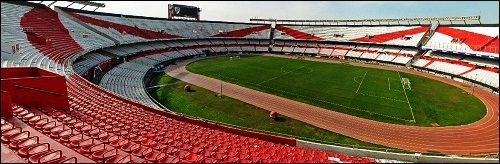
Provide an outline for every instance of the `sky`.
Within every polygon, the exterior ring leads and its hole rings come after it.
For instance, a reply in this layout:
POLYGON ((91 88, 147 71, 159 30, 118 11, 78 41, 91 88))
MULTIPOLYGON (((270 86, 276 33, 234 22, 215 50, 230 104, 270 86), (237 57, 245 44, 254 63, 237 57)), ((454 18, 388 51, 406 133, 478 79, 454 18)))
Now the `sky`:
MULTIPOLYGON (((102 12, 142 16, 166 18, 167 16, 168 4, 178 4, 194 6, 201 8, 201 20, 233 21, 240 22, 249 22, 249 18, 297 19, 369 19, 392 18, 415 17, 434 17, 457 16, 467 16, 480 15, 482 24, 499 24, 499 1, 359 1, 355 2, 351 1, 252 1, 99 1, 107 6, 96 11, 102 12)), ((55 4, 58 6, 66 6, 70 3, 62 1, 55 4)), ((69 7, 80 9, 83 5, 76 4, 69 7)), ((85 10, 94 10, 96 7, 86 7, 85 10)), ((52 1, 48 1, 43 4, 49 4, 52 1)))

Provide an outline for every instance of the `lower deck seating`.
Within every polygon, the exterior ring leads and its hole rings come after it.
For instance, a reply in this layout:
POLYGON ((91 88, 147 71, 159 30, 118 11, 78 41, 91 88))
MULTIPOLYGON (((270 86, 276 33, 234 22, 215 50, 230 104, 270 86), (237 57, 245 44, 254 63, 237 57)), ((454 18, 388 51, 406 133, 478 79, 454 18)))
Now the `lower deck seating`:
MULTIPOLYGON (((197 55, 202 53, 201 51, 197 51, 177 43, 173 44, 167 42, 158 48, 159 50, 167 48, 167 45, 176 50, 165 52, 149 53, 144 55, 133 50, 130 52, 118 47, 113 49, 121 49, 124 53, 133 55, 127 56, 130 60, 115 67, 105 74, 101 80, 99 85, 109 91, 151 107, 161 109, 147 94, 146 87, 142 80, 148 71, 150 69, 160 63, 177 58, 197 55), (181 46, 179 47, 173 47, 175 46, 181 46)), ((238 52, 242 51, 240 47, 234 39, 225 43, 231 43, 227 45, 218 45, 222 47, 223 46, 229 50, 238 52)), ((97 53, 91 53, 86 55, 90 58, 97 58, 99 54, 97 53)), ((193 45, 190 47, 209 46, 211 45, 193 45)), ((257 45, 248 45, 252 47, 257 45)), ((252 52, 256 51, 254 47, 252 52)), ((96 63, 92 65, 99 64, 96 63)))
POLYGON ((91 68, 97 65, 98 64, 111 59, 110 57, 99 54, 99 53, 94 52, 92 53, 86 54, 84 60, 81 60, 83 61, 73 63, 73 70, 80 75, 86 72, 91 68))
POLYGON ((446 62, 439 61, 435 61, 426 67, 426 68, 440 71, 456 75, 458 75, 473 68, 461 65, 454 64, 446 62))
POLYGON ((287 53, 294 53, 316 55, 322 56, 337 57, 341 57, 345 56, 353 58, 357 58, 373 60, 386 62, 400 64, 405 64, 409 62, 417 52, 417 49, 401 48, 394 48, 393 46, 367 45, 345 45, 329 44, 323 43, 319 44, 303 43, 294 41, 282 40, 277 40, 273 46, 272 52, 287 53))
POLYGON ((490 60, 482 59, 476 57, 464 56, 459 56, 455 54, 448 54, 430 51, 428 51, 416 61, 412 65, 416 67, 448 73, 453 75, 457 75, 471 80, 477 81, 482 83, 493 87, 498 88, 498 74, 498 64, 490 60))
POLYGON ((499 86, 499 73, 497 73, 481 69, 475 69, 470 72, 460 75, 462 76, 469 79, 481 82, 482 83, 498 88, 499 86))

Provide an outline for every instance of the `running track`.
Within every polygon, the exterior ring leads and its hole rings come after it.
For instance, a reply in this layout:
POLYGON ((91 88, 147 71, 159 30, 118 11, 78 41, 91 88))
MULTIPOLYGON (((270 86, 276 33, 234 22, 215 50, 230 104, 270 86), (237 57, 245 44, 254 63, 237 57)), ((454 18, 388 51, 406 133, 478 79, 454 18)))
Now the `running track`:
MULTIPOLYGON (((384 123, 345 114, 329 110, 262 92, 225 82, 223 82, 223 94, 225 95, 267 110, 274 111, 292 118, 303 121, 312 125, 364 141, 387 146, 392 147, 421 152, 432 151, 437 151, 443 153, 465 155, 499 153, 499 96, 485 90, 477 88, 475 90, 475 96, 479 98, 487 107, 487 113, 482 119, 470 124, 458 126, 434 127, 422 127, 384 123)), ((220 80, 189 72, 185 69, 185 65, 195 60, 188 60, 166 67, 167 74, 173 77, 215 92, 220 92, 220 80)), ((471 93, 471 88, 462 86, 460 82, 426 73, 416 71, 403 68, 355 63, 352 64, 367 67, 374 67, 382 69, 393 70, 422 76, 441 81, 461 88, 471 93)))

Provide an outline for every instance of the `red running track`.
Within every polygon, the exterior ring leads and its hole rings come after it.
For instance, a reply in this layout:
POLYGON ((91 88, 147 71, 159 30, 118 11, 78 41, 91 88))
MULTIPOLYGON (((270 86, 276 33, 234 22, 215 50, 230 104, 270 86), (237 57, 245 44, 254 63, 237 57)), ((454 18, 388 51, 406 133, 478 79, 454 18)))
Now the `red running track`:
MULTIPOLYGON (((364 141, 387 146, 420 152, 435 151, 448 154, 454 154, 467 155, 499 153, 499 96, 485 90, 476 88, 475 95, 487 106, 487 113, 482 119, 470 124, 457 126, 435 127, 423 127, 393 124, 380 122, 349 115, 325 109, 311 105, 288 99, 229 83, 223 81, 223 91, 224 95, 234 98, 253 105, 270 111, 274 111, 295 119, 303 121, 312 125, 364 141)), ((216 92, 220 92, 220 80, 189 72, 185 68, 186 65, 194 60, 188 60, 178 64, 167 67, 166 71, 168 75, 181 80, 204 88, 216 92)), ((448 84, 456 86, 465 90, 471 92, 470 88, 462 86, 460 82, 430 74, 404 68, 362 64, 354 63, 354 65, 399 71, 422 76, 441 81, 448 84)))

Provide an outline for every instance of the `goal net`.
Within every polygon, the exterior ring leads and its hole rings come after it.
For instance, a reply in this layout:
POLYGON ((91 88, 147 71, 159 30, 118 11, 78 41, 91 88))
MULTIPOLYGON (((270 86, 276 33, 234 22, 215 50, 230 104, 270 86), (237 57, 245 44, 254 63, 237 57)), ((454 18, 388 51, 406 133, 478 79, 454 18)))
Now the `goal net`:
POLYGON ((401 81, 403 85, 403 89, 404 89, 407 90, 405 89, 411 90, 411 83, 409 79, 407 78, 401 78, 401 81))

